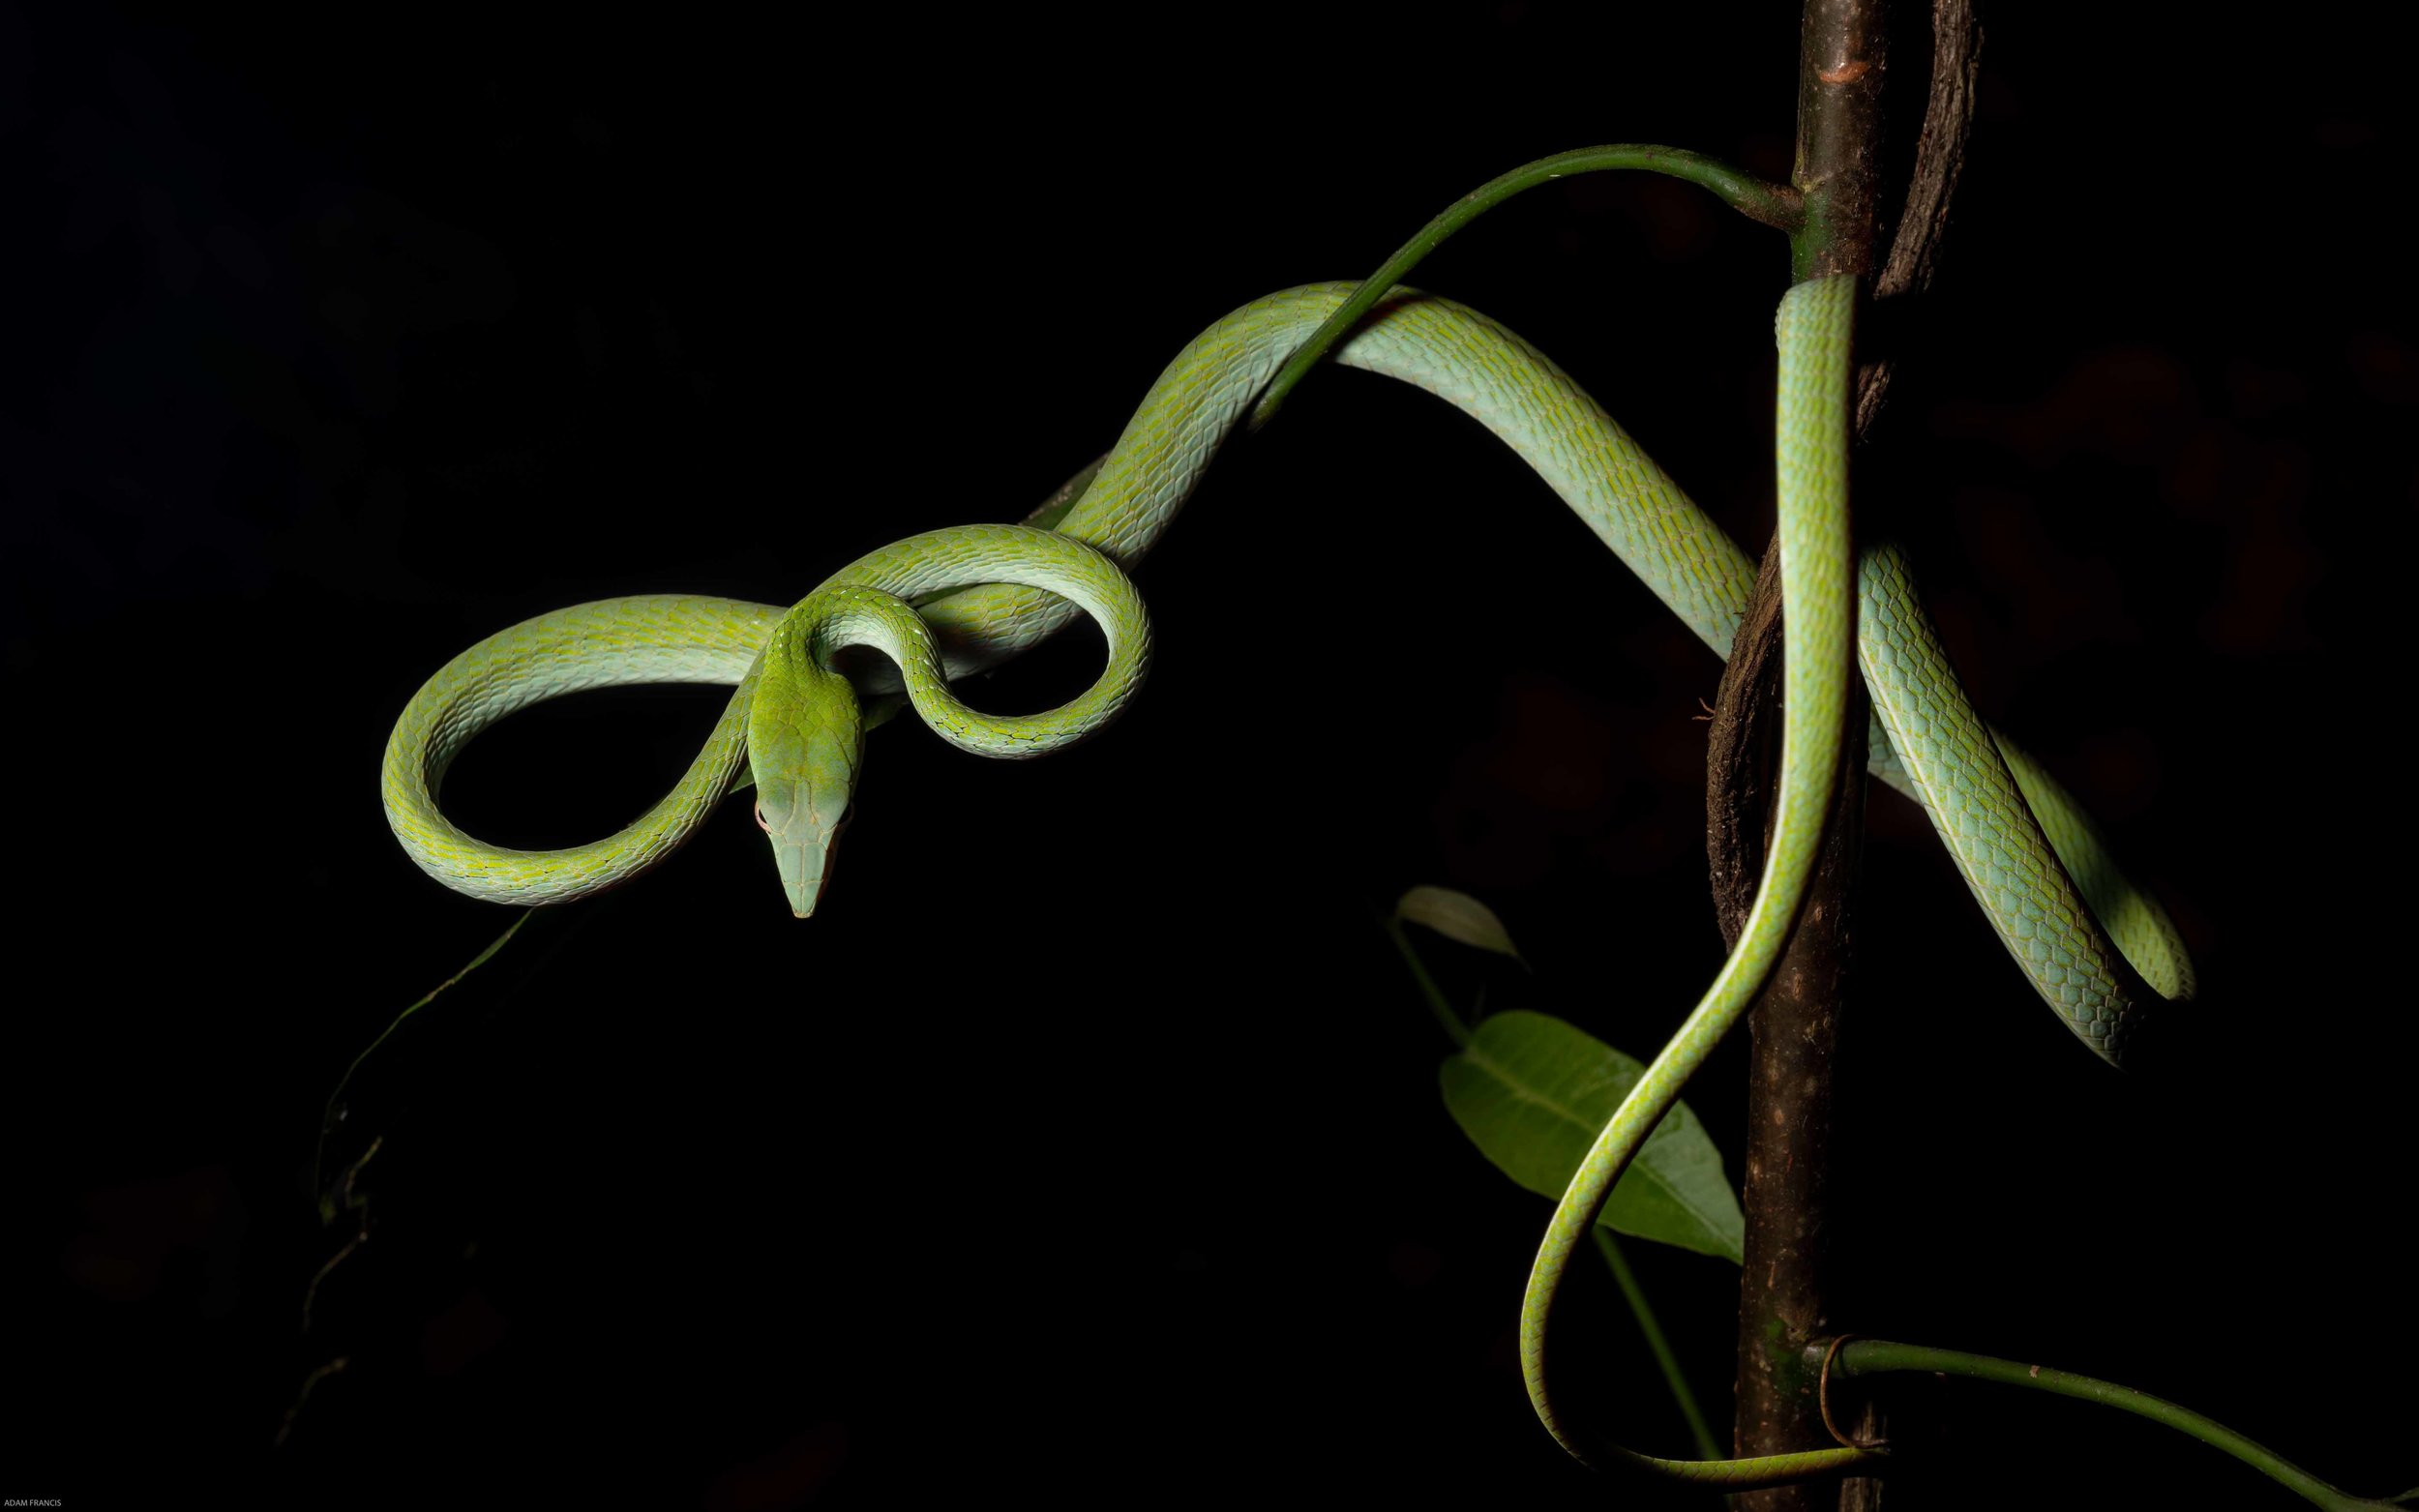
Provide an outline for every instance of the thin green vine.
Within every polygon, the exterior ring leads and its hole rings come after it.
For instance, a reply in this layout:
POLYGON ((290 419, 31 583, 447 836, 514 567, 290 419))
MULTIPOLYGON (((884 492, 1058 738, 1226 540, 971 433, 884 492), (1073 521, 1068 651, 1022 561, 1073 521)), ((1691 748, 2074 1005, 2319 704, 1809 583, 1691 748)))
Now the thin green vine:
POLYGON ((1495 178, 1453 203, 1408 241, 1306 340, 1271 380, 1248 421, 1255 431, 1272 418, 1296 385, 1390 290, 1439 246, 1478 216, 1530 188, 1577 174, 1621 169, 1657 172, 1697 184, 1750 219, 1796 236, 1804 221, 1804 202, 1796 190, 1768 182, 1707 156, 1676 148, 1647 144, 1615 144, 1571 150, 1531 162, 1495 178))
POLYGON ((2140 1390, 2073 1373, 1977 1354, 1863 1338, 1814 1341, 1807 1350, 1810 1364, 1830 1355, 1828 1375, 1850 1379, 1888 1373, 1918 1372, 1986 1380, 2097 1403, 2151 1420, 2192 1437, 2262 1472, 2317 1506, 2336 1512, 2373 1512, 2396 1506, 2398 1502, 2352 1496, 2298 1468, 2267 1448, 2199 1413, 2140 1390))

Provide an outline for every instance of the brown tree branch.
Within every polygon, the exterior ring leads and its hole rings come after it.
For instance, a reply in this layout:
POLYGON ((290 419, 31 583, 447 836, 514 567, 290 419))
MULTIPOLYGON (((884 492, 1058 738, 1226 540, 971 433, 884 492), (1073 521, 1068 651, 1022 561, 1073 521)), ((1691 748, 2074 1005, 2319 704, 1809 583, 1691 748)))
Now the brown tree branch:
MULTIPOLYGON (((1791 942, 1750 1016, 1751 1057, 1744 1185, 1746 1227, 1741 1296, 1735 1450, 1742 1457, 1815 1447, 1828 1440, 1802 1347, 1831 1328, 1825 1300, 1834 1060, 1848 971, 1853 881, 1861 849, 1867 717, 1861 683, 1853 686, 1841 779, 1808 895, 1791 942)), ((1722 680, 1709 758, 1709 848, 1717 910, 1726 940, 1734 943, 1760 876, 1778 745, 1780 651, 1777 551, 1767 553, 1756 599, 1722 680)), ((1834 1485, 1799 1485, 1745 1494, 1736 1499, 1741 1512, 1805 1512, 1837 1504, 1834 1485)))
MULTIPOLYGON (((1828 1439, 1802 1346, 1829 1329, 1825 1279, 1833 1069, 1849 964, 1852 885, 1861 847, 1867 715, 1860 683, 1851 698, 1849 750, 1813 881, 1792 941, 1750 1019, 1752 1046, 1745 1181, 1747 1229, 1741 1302, 1736 1452, 1745 1457, 1816 1446, 1828 1439)), ((1807 200, 1807 223, 1793 250, 1798 278, 1874 272, 1882 137, 1881 97, 1889 67, 1883 0, 1807 0, 1803 19, 1796 184, 1807 200)), ((1765 554, 1752 605, 1736 637, 1721 684, 1708 750, 1708 850, 1716 910, 1726 942, 1735 943, 1760 880, 1778 748, 1781 623, 1777 538, 1765 554)), ((1913 175, 1888 256, 1873 286, 1876 305, 1903 302, 1930 282, 1970 122, 1980 35, 1969 0, 1934 0, 1932 80, 1913 175)), ((1736 1498, 1741 1512, 1794 1512, 1876 1504, 1874 1481, 1753 1492, 1736 1498)), ((1878 413, 1893 371, 1886 356, 1858 371, 1855 425, 1861 440, 1878 413)))

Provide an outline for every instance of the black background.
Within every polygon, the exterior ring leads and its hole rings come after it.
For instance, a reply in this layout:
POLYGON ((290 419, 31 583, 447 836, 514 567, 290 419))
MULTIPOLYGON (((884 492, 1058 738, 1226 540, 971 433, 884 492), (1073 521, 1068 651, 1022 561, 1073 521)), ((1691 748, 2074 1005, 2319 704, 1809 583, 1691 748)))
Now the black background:
MULTIPOLYGON (((1358 276, 1447 200, 1518 161, 1590 140, 1670 140, 1787 175, 1795 77, 1794 15, 1494 5, 1416 16, 1241 8, 1144 22, 909 12, 753 21, 661 9, 540 25, 335 6, 252 24, 54 6, 5 17, 0 168, 9 187, 1 445, 12 848, 2 1495, 143 1506, 216 1489, 305 1506, 564 1501, 751 1509, 1029 1494, 1083 1506, 1278 1497, 1701 1504, 1568 1466, 1528 1416, 1510 1341, 1543 1204, 1487 1168, 1437 1105, 1439 1040, 1371 920, 1412 882, 1466 887, 1497 906, 1539 970, 1492 990, 1651 1052, 1719 962, 1702 872, 1702 697, 1718 668, 1489 438, 1427 399, 1357 374, 1320 374, 1266 436, 1232 451, 1143 578, 1160 638, 1152 684, 1112 735, 1044 763, 982 763, 903 725, 875 736, 860 816, 821 915, 793 925, 753 827, 732 813, 642 884, 551 915, 368 1063, 338 1139, 372 1222, 301 1329, 304 1290, 351 1230, 319 1228, 308 1180, 320 1105, 355 1052, 508 920, 420 876, 386 833, 370 777, 390 722, 421 678, 479 635, 580 599, 678 588, 786 602, 859 551, 923 527, 1018 516, 1105 445, 1166 358, 1228 308, 1291 282, 1358 276), (309 1371, 345 1359, 272 1446, 309 1371)), ((2093 805, 2187 930, 2206 989, 2159 1065, 2109 1074, 2030 1002, 1911 805, 1875 792, 1847 1071, 1839 1319, 1856 1331, 2061 1363, 2182 1398, 2362 1491, 2419 1482, 2401 1226, 2411 1190, 2404 641, 2418 378, 2397 219, 2413 143, 2401 37, 2347 7, 2298 6, 2236 32, 2194 10, 2027 5, 1993 18, 1981 113, 1945 270, 1860 481, 1861 519, 1906 535, 1977 699, 2093 805)), ((1770 312, 1787 279, 1781 241, 1683 185, 1620 177, 1546 189, 1500 212, 1420 272, 1554 352, 1744 542, 1769 531, 1770 312)), ((1901 1392, 1903 1506, 2293 1505, 2214 1453, 2127 1420, 1980 1387, 1901 1392)), ((670 784, 722 696, 668 689, 556 703, 485 738, 455 770, 447 804, 473 832, 534 846, 593 838, 670 784)), ((1666 1453, 1686 1442, 1603 1277, 1583 1272, 1560 1330, 1578 1400, 1666 1453)), ((1731 1267, 1640 1244, 1639 1266, 1710 1405, 1726 1415, 1731 1267)), ((1089 631, 981 686, 987 707, 1043 707, 1090 675, 1089 631)), ((1689 1099, 1737 1166, 1744 1044, 1730 1045, 1689 1099)))

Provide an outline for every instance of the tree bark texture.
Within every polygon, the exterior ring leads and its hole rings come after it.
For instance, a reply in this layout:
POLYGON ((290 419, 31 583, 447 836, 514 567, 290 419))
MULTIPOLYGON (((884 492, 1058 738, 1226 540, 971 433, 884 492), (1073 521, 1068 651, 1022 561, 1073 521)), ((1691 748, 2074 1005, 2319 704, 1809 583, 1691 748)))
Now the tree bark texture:
MULTIPOLYGON (((1828 1438, 1803 1345, 1831 1329, 1825 1278, 1834 1067, 1850 960, 1851 895, 1861 845, 1867 717, 1860 679, 1853 695, 1842 778, 1807 900, 1789 947, 1750 1018, 1751 1062, 1745 1178, 1746 1254, 1742 1282, 1735 1452, 1749 1456, 1817 1446, 1828 1438)), ((1893 372, 1894 334, 1932 279, 1971 121, 1981 34, 1970 0, 1933 0, 1931 74, 1921 136, 1887 260, 1875 258, 1887 44, 1883 0, 1809 0, 1804 14, 1796 181, 1809 212, 1793 258, 1799 279, 1844 272, 1873 278, 1854 402, 1860 443, 1877 419, 1893 372)), ((1782 659, 1777 538, 1765 552, 1755 594, 1722 679, 1709 745, 1708 848, 1716 909, 1726 943, 1735 943, 1760 878, 1777 755, 1782 659)), ((1879 1504, 1879 1482, 1858 1477, 1837 1485, 1783 1487, 1735 1497, 1740 1512, 1864 1511, 1879 1504)), ((1859 1438, 1878 1438, 1882 1424, 1868 1402, 1853 1430, 1859 1438)))

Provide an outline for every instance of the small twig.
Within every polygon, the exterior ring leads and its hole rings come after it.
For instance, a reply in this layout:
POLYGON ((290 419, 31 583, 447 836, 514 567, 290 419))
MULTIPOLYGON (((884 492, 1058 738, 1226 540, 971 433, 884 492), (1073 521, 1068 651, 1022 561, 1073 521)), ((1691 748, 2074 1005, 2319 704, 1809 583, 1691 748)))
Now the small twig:
POLYGON ((272 1448, 284 1447, 290 1437, 299 1415, 321 1381, 347 1369, 349 1364, 348 1356, 339 1355, 314 1369, 306 1378, 293 1404, 288 1408, 272 1441, 272 1448))
MULTIPOLYGON (((494 957, 539 910, 523 909, 507 929, 459 970, 399 1013, 383 1031, 354 1057, 327 1100, 313 1161, 312 1182, 314 1194, 318 1199, 323 1223, 333 1223, 336 1211, 320 1180, 327 1139, 340 1119, 339 1102, 363 1063, 391 1038, 406 1021, 494 957)), ((351 1169, 357 1171, 367 1152, 351 1169)))
POLYGON ((311 1327, 315 1300, 322 1283, 337 1266, 354 1253, 370 1237, 367 1201, 356 1194, 355 1181, 360 1171, 382 1146, 383 1135, 373 1139, 362 1154, 345 1171, 342 1187, 342 1210, 357 1215, 356 1231, 315 1273, 307 1287, 302 1305, 302 1329, 307 1334, 311 1327))

